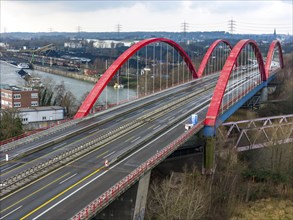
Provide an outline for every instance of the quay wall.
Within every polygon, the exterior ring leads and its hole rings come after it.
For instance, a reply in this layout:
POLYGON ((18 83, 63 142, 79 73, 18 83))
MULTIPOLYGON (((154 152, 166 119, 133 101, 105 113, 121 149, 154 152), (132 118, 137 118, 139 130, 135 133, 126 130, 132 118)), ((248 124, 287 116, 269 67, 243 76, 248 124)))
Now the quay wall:
POLYGON ((33 64, 33 69, 37 70, 54 74, 59 75, 66 77, 73 78, 79 80, 87 81, 88 82, 95 83, 99 80, 98 79, 97 77, 88 76, 81 74, 79 74, 75 72, 66 71, 55 68, 45 67, 47 66, 41 66, 33 64))

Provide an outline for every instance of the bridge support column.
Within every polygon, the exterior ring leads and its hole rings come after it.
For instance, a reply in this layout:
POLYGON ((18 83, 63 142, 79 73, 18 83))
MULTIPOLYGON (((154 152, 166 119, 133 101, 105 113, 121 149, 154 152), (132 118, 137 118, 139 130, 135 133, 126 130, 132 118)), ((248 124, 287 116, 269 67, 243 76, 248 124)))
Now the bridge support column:
POLYGON ((144 218, 145 208, 146 210, 147 194, 148 192, 150 179, 151 171, 148 171, 139 181, 138 186, 136 199, 134 211, 133 220, 143 220, 144 218))
POLYGON ((145 212, 147 199, 147 193, 148 193, 151 171, 148 171, 142 178, 128 189, 114 201, 105 208, 98 213, 96 215, 92 220, 119 220, 123 219, 132 220, 143 220, 145 212))
POLYGON ((260 99, 260 103, 263 103, 268 101, 268 87, 266 86, 262 89, 260 99))
POLYGON ((210 174, 214 172, 215 156, 215 146, 216 142, 215 131, 215 127, 207 126, 205 126, 204 129, 204 140, 205 138, 204 145, 203 164, 203 168, 202 170, 203 174, 210 174))

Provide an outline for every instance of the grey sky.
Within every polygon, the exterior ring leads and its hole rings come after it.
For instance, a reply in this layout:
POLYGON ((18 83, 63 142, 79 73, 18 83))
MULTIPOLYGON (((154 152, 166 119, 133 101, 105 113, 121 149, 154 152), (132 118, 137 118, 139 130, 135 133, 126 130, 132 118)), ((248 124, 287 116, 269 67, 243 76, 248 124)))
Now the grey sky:
POLYGON ((1 11, 0 30, 10 32, 22 31, 25 32, 47 32, 51 29, 57 31, 76 32, 79 25, 82 31, 94 32, 109 31, 116 31, 115 27, 118 24, 122 25, 122 31, 181 31, 181 25, 184 21, 188 23, 188 31, 228 31, 228 20, 232 19, 236 21, 236 33, 272 33, 275 27, 278 33, 292 34, 293 4, 291 0, 278 0, 234 1, 230 0, 224 1, 181 1, 177 0, 167 1, 160 1, 156 0, 150 1, 100 1, 96 0, 86 1, 71 0, 63 1, 52 0, 34 1, 29 1, 1 0, 1 11))

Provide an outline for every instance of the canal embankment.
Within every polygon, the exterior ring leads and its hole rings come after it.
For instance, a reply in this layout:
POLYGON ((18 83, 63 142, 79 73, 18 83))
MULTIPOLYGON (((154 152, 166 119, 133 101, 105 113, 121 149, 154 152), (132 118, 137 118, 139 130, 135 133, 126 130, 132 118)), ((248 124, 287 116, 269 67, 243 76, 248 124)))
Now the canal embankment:
POLYGON ((49 73, 62 76, 65 77, 71 78, 88 82, 95 83, 97 82, 99 78, 97 77, 90 76, 84 75, 79 72, 76 72, 63 70, 59 68, 50 67, 46 66, 42 66, 34 64, 32 65, 33 69, 49 73))

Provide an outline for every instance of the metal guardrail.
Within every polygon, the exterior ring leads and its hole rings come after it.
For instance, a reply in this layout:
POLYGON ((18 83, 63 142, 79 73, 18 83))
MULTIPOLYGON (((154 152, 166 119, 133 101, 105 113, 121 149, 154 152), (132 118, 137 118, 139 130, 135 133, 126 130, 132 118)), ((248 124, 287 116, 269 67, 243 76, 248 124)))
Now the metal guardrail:
POLYGON ((74 148, 70 150, 64 152, 52 158, 51 158, 44 162, 38 164, 33 167, 26 170, 16 175, 5 180, 1 180, 0 189, 3 194, 3 190, 6 190, 5 194, 6 193, 10 192, 15 184, 19 183, 17 187, 19 187, 23 185, 27 182, 31 181, 40 177, 45 172, 49 172, 55 169, 57 165, 61 166, 62 164, 73 160, 81 155, 89 152, 97 147, 106 143, 110 140, 112 140, 120 135, 129 131, 142 124, 142 121, 137 121, 127 125, 120 127, 103 135, 96 139, 88 141, 88 142, 74 148))
MULTIPOLYGON (((72 120, 68 122, 63 123, 60 125, 54 126, 42 131, 40 131, 36 133, 32 133, 29 135, 22 135, 20 139, 11 138, 15 140, 13 142, 5 143, 2 145, 0 145, 0 152, 6 152, 10 150, 12 150, 24 144, 26 144, 34 141, 41 138, 41 137, 45 137, 65 129, 73 125, 86 120, 90 120, 90 119, 95 117, 100 114, 102 113, 100 112, 93 114, 83 118, 72 120)), ((108 111, 115 111, 117 106, 113 107, 115 108, 108 109, 108 111)), ((163 98, 168 96, 170 95, 165 95, 158 99, 163 99, 163 98)), ((134 101, 138 101, 137 99, 134 101)), ((182 89, 185 90, 185 89, 186 88, 182 89)), ((146 98, 148 97, 143 97, 146 98)))
MULTIPOLYGON (((198 130, 200 130, 203 126, 203 121, 196 126, 191 129, 186 133, 164 148, 158 152, 129 174, 117 183, 111 187, 104 193, 90 203, 84 208, 73 216, 70 220, 79 220, 88 219, 94 215, 105 207, 112 201, 119 196, 124 192, 140 178, 146 172, 154 167, 161 161, 173 152, 176 148, 180 146, 198 130)), ((250 89, 255 86, 251 86, 232 100, 225 104, 221 107, 224 108, 232 104, 236 100, 240 98, 247 93, 250 89)))
POLYGON ((80 122, 80 120, 71 120, 69 121, 64 123, 60 125, 52 127, 43 131, 41 131, 37 133, 32 134, 24 138, 19 139, 14 141, 0 146, 0 151, 2 152, 6 152, 10 150, 12 150, 24 144, 30 143, 36 140, 41 138, 61 131, 80 122))
POLYGON ((4 145, 20 139, 27 137, 35 133, 37 133, 50 128, 51 127, 47 127, 43 128, 31 131, 27 131, 24 133, 20 135, 12 137, 8 139, 0 141, 0 146, 3 146, 4 145))
MULTIPOLYGON (((1 195, 3 195, 5 189, 5 194, 9 193, 10 191, 14 190, 14 185, 18 183, 17 187, 21 187, 28 182, 32 181, 49 172, 64 164, 77 158, 110 141, 138 127, 147 122, 154 120, 167 112, 171 111, 178 107, 178 106, 190 101, 188 100, 197 94, 191 94, 175 101, 141 117, 132 122, 128 123, 97 138, 91 140, 70 150, 64 152, 47 160, 36 165, 7 179, 1 181, 0 184, 1 195)), ((199 93, 203 91, 202 90, 197 92, 199 93)))
MULTIPOLYGON (((3 194, 3 190, 10 191, 7 190, 10 186, 12 189, 14 184, 21 182, 23 186, 27 181, 32 181, 32 179, 36 179, 41 176, 45 172, 47 173, 55 169, 57 165, 61 166, 62 164, 73 160, 81 155, 89 152, 99 146, 108 142, 110 136, 112 140, 121 134, 129 131, 139 126, 144 123, 143 120, 149 121, 159 117, 163 114, 166 114, 165 110, 170 111, 174 110, 178 105, 182 105, 186 102, 191 98, 200 93, 208 89, 212 88, 212 86, 207 86, 202 89, 198 91, 194 94, 189 95, 181 98, 152 112, 141 117, 134 122, 129 123, 118 128, 96 139, 88 141, 88 142, 60 154, 51 158, 46 161, 36 165, 33 167, 21 172, 14 176, 4 180, 0 184, 0 189, 3 194), (154 117, 150 117, 158 112, 162 113, 154 117), (30 179, 26 181, 27 177, 30 177, 30 179)), ((62 126, 59 126, 59 129, 53 131, 54 133, 66 127, 71 126, 71 124, 76 124, 77 120, 72 123, 68 123, 62 126)), ((53 134, 49 130, 48 134, 53 134)), ((84 120, 86 119, 82 119, 77 122, 84 120)))
POLYGON ((84 208, 73 216, 70 220, 79 220, 88 219, 93 216, 99 211, 108 205, 112 201, 119 196, 124 192, 132 185, 145 173, 150 170, 158 164, 164 159, 168 156, 188 139, 197 131, 203 127, 203 122, 201 122, 185 133, 170 144, 158 152, 121 180, 107 190, 107 191, 91 202, 84 208))

